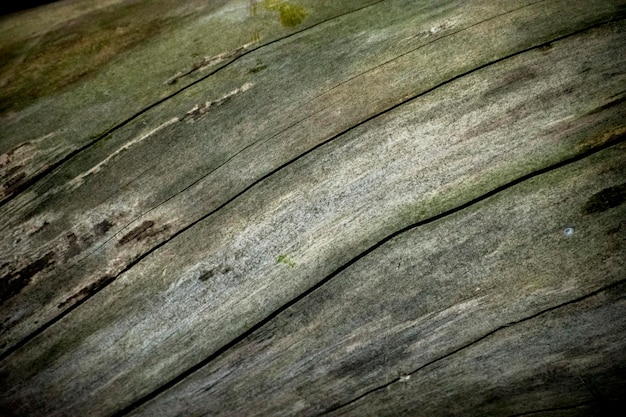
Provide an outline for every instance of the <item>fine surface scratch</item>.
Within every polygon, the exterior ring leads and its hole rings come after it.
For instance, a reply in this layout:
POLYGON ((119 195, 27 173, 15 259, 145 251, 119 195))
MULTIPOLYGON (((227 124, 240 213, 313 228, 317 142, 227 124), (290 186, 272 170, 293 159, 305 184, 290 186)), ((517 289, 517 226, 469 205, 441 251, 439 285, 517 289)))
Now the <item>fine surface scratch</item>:
POLYGON ((232 51, 222 53, 212 57, 206 57, 195 63, 188 70, 179 72, 165 81, 165 85, 171 85, 177 83, 179 79, 183 78, 196 72, 202 71, 213 66, 232 58, 237 58, 247 51, 252 46, 254 45, 259 41, 255 39, 254 41, 247 43, 232 51))
POLYGON ((207 101, 202 105, 196 105, 183 116, 180 120, 189 120, 194 121, 207 112, 208 112, 211 107, 215 107, 221 105, 234 96, 238 94, 246 91, 250 89, 253 85, 252 83, 245 83, 244 85, 231 91, 218 99, 211 101, 207 101))

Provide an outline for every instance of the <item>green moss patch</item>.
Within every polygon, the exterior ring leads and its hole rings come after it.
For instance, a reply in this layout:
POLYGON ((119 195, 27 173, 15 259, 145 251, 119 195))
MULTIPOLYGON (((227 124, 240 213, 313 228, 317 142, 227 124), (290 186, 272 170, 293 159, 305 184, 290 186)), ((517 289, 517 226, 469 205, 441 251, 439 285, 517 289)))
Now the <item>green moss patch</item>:
POLYGON ((285 27, 295 27, 302 23, 305 18, 307 17, 308 13, 305 7, 303 6, 280 0, 264 0, 263 5, 266 9, 278 12, 280 16, 281 24, 285 27))
POLYGON ((296 263, 292 260, 286 255, 283 254, 279 256, 277 260, 277 264, 281 263, 293 268, 296 266, 296 263))

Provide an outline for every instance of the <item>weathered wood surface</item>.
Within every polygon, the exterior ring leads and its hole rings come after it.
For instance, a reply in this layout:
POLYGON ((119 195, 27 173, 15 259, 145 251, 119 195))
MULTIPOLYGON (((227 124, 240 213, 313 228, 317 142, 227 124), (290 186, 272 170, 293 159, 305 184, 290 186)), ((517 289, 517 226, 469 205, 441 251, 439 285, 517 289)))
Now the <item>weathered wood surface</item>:
POLYGON ((186 414, 235 415, 315 414, 337 408, 331 415, 415 415, 415 410, 424 415, 511 415, 563 405, 588 404, 595 398, 585 385, 602 386, 601 396, 621 395, 626 389, 623 378, 624 342, 617 338, 626 331, 626 280, 610 263, 622 263, 626 244, 615 236, 623 225, 623 212, 607 210, 600 202, 626 174, 626 145, 612 149, 518 185, 475 205, 397 236, 336 275, 330 282, 308 295, 220 357, 181 382, 135 414, 149 416, 186 414), (599 239, 602 243, 593 249, 576 242, 599 239), (574 235, 568 236, 562 232, 565 225, 573 226, 574 235), (615 375, 619 384, 603 384, 615 375))
MULTIPOLYGON (((1 219, 0 409, 7 415, 451 415, 580 415, 601 414, 606 402, 621 401, 626 387, 625 243, 626 11, 625 1, 484 1, 408 2, 404 1, 190 2, 65 2, 3 18, 2 52, 12 58, 4 68, 0 170, 4 186, 1 219), (88 73, 41 89, 28 76, 28 52, 63 36, 87 62, 88 73), (121 28, 132 34, 100 55, 85 46, 121 28), (72 43, 72 31, 91 27, 83 41, 72 43)), ((75 58, 69 52, 60 74, 75 74, 75 58)))

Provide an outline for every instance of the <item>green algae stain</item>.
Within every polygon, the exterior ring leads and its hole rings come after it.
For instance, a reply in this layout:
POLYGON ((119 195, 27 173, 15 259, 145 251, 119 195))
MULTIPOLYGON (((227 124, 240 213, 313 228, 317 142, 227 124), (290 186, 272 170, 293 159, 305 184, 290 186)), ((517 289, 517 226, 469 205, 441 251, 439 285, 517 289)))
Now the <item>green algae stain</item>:
POLYGON ((279 256, 276 263, 278 264, 281 263, 293 268, 296 266, 296 263, 292 260, 286 255, 285 256, 284 254, 279 256))
POLYGON ((279 13, 281 24, 285 27, 294 27, 299 25, 307 17, 308 13, 305 7, 301 5, 293 4, 289 2, 280 0, 264 0, 263 5, 266 9, 274 11, 279 13))

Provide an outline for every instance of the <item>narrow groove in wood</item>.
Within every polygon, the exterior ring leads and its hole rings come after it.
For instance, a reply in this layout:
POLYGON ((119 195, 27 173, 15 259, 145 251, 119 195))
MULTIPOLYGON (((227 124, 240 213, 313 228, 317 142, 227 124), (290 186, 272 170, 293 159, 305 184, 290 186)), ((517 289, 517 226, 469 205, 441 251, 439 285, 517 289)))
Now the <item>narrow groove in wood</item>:
MULTIPOLYGON (((580 302, 604 292, 620 286, 626 283, 626 278, 618 281, 577 298, 548 308, 522 319, 505 324, 462 346, 446 354, 423 365, 411 372, 406 374, 408 377, 428 367, 480 342, 501 331, 513 326, 533 319, 558 309, 580 302)), ((363 394, 341 405, 332 408, 318 415, 322 416, 353 404, 374 393, 384 389, 391 385, 401 381, 400 377, 375 388, 371 389, 363 394)))
MULTIPOLYGON (((136 258, 97 291, 84 298, 44 324, 1 354, 0 361, 2 361, 87 301, 141 261, 180 235, 225 207, 254 187, 276 173, 347 133, 373 120, 456 80, 490 66, 538 48, 566 39, 607 24, 624 20, 624 17, 615 20, 610 19, 528 48, 487 63, 449 79, 361 121, 288 161, 258 179, 218 207, 189 224, 136 258)), ((529 179, 585 158, 600 151, 625 141, 626 137, 622 136, 618 140, 610 142, 553 165, 525 175, 509 183, 499 187, 462 205, 430 218, 408 226, 388 236, 357 256, 301 295, 284 305, 264 319, 259 322, 260 326, 255 325, 248 331, 243 334, 246 336, 260 327, 271 318, 308 294, 325 283, 340 272, 391 239, 413 228, 432 222, 461 210, 488 198, 504 190, 529 179)), ((377 4, 375 3, 362 9, 377 4)), ((231 346, 232 342, 225 346, 231 346)))
POLYGON ((8 203, 48 175, 84 151, 90 148, 108 136, 131 122, 147 112, 196 85, 234 63, 245 56, 265 47, 278 43, 333 20, 339 18, 358 12, 386 1, 387 0, 379 0, 379 1, 345 13, 331 17, 283 37, 276 39, 264 44, 251 49, 237 56, 223 65, 211 71, 198 79, 149 105, 126 119, 110 128, 91 141, 79 148, 74 150, 58 161, 48 167, 43 168, 16 189, 14 193, 8 196, 4 200, 0 200, 0 208, 8 203))
POLYGON ((558 407, 551 408, 531 411, 526 412, 512 415, 507 417, 521 417, 534 415, 544 413, 558 411, 562 411, 571 410, 589 405, 594 404, 597 400, 590 400, 588 401, 581 402, 574 405, 558 407))
MULTIPOLYGON (((268 316, 197 364, 191 367, 163 385, 116 413, 113 417, 120 417, 126 415, 174 386, 216 359, 260 329, 280 314, 327 283, 340 273, 392 239, 408 231, 441 219, 465 209, 523 182, 579 161, 596 153, 619 144, 626 142, 626 136, 617 141, 603 146, 526 175, 493 190, 462 205, 425 220, 415 223, 395 232, 378 242, 337 269, 329 275, 307 290, 272 312, 268 316)), ((460 348, 436 360, 417 369, 413 373, 431 364, 455 353, 481 340, 502 329, 527 320, 556 309, 579 301, 626 282, 625 279, 574 300, 546 309, 534 315, 503 326, 460 348)), ((375 391, 382 389, 391 384, 400 380, 399 378, 394 381, 372 390, 350 402, 321 414, 322 415, 343 407, 375 391)))

